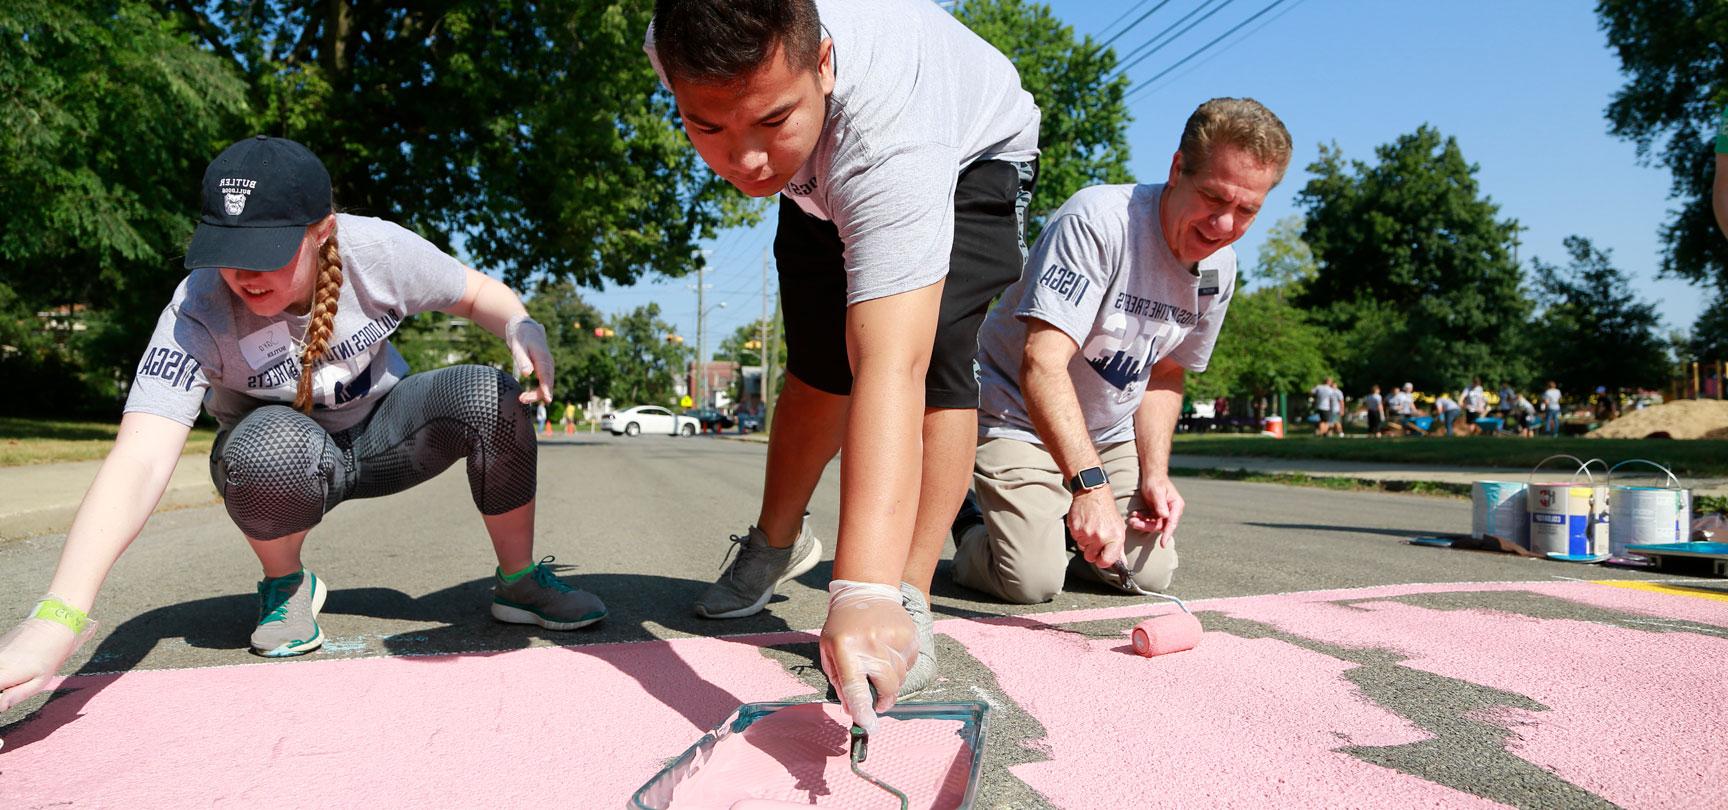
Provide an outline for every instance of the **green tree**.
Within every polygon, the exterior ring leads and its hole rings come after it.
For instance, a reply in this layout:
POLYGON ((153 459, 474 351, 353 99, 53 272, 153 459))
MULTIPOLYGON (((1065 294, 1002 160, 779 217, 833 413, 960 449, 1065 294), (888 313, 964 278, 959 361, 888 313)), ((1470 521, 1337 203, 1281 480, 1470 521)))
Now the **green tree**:
POLYGON ((661 311, 657 303, 650 303, 613 319, 611 326, 616 335, 605 340, 605 352, 615 370, 608 394, 622 407, 640 404, 669 404, 674 401, 677 381, 682 378, 694 354, 692 348, 667 340, 674 328, 660 317, 661 311))
POLYGON ((705 168, 677 126, 670 95, 660 88, 640 45, 653 9, 641 0, 445 0, 433 3, 402 3, 385 0, 190 0, 171 4, 173 17, 249 82, 255 128, 304 141, 330 168, 338 203, 351 211, 398 220, 446 245, 458 240, 479 266, 498 269, 513 287, 543 275, 595 286, 605 280, 627 285, 648 269, 675 276, 694 268, 695 241, 712 236, 716 228, 745 222, 761 210, 705 168))
POLYGON ((136 364, 142 341, 183 273, 177 260, 190 236, 199 205, 198 178, 209 159, 235 129, 246 109, 244 83, 220 60, 200 50, 187 35, 165 25, 153 6, 144 2, 58 3, 41 0, 8 0, 0 12, 0 166, 0 316, 11 325, 3 342, 14 350, 0 352, 0 385, 13 392, 1 407, 12 413, 40 410, 31 394, 54 391, 48 406, 56 413, 113 406, 116 377, 136 364), (76 340, 38 340, 17 334, 37 331, 35 312, 77 304, 85 317, 76 340))
MULTIPOLYGON (((761 344, 767 322, 760 319, 740 326, 734 332, 722 341, 715 354, 715 360, 729 360, 743 366, 759 366, 762 359, 761 344)), ((777 347, 776 360, 779 367, 783 369, 786 361, 786 351, 783 324, 775 324, 773 334, 780 337, 775 342, 777 347)))
POLYGON ((1565 269, 1533 258, 1532 265, 1538 281, 1537 296, 1543 307, 1536 319, 1537 344, 1545 375, 1560 382, 1562 390, 1589 391, 1600 385, 1615 389, 1661 386, 1668 380, 1671 367, 1655 306, 1629 295, 1632 285, 1624 273, 1613 266, 1608 252, 1598 249, 1586 238, 1572 235, 1563 241, 1571 261, 1565 269))
MULTIPOLYGON (((1252 279, 1265 287, 1275 287, 1292 295, 1300 293, 1303 286, 1317 274, 1318 270, 1312 249, 1301 237, 1307 223, 1301 215, 1290 215, 1274 223, 1269 229, 1266 237, 1259 250, 1256 262, 1252 270, 1252 279)), ((1249 273, 1244 272, 1239 275, 1239 284, 1246 285, 1250 281, 1249 273)))
POLYGON ((1257 395, 1307 391, 1331 371, 1325 353, 1326 332, 1309 322, 1307 316, 1276 287, 1236 293, 1205 373, 1187 375, 1187 392, 1196 399, 1249 394, 1257 395))
POLYGON ((1123 97, 1130 83, 1126 76, 1109 77, 1118 64, 1114 49, 1100 49, 1089 35, 1077 38, 1071 26, 1062 23, 1046 4, 1025 0, 966 0, 955 9, 955 17, 1006 55, 1018 69, 1023 87, 1032 95, 1041 110, 1039 175, 1028 228, 1029 238, 1035 239, 1047 215, 1083 187, 1104 183, 1131 183, 1126 129, 1131 120, 1123 97))
POLYGON ((1676 342, 1676 348, 1688 355, 1691 359, 1708 361, 1728 360, 1728 295, 1719 295, 1699 316, 1686 340, 1676 342))
POLYGON ((1728 53, 1721 45, 1728 40, 1728 5, 1718 0, 1600 0, 1596 12, 1611 49, 1618 54, 1627 83, 1615 94, 1606 111, 1612 134, 1633 141, 1642 160, 1658 159, 1671 174, 1671 198, 1677 203, 1660 230, 1664 246, 1663 271, 1688 280, 1728 289, 1728 243, 1716 229, 1711 203, 1711 182, 1715 172, 1712 139, 1718 116, 1728 100, 1728 53))
POLYGON ((1378 319, 1370 326, 1383 332, 1391 313, 1397 329, 1369 348, 1347 339, 1336 341, 1337 368, 1352 379, 1401 377, 1425 388, 1455 387, 1472 376, 1522 378, 1527 371, 1518 344, 1531 307, 1520 287, 1521 273, 1507 249, 1516 222, 1498 219, 1499 207, 1478 191, 1475 165, 1466 161, 1455 140, 1426 125, 1376 149, 1377 163, 1346 162, 1337 146, 1321 146, 1320 158, 1307 168, 1313 176, 1297 197, 1308 213, 1303 237, 1314 252, 1319 272, 1305 284, 1299 303, 1313 310, 1316 322, 1340 334, 1359 328, 1366 316, 1378 319), (1368 348, 1383 354, 1370 365, 1362 353, 1368 348))

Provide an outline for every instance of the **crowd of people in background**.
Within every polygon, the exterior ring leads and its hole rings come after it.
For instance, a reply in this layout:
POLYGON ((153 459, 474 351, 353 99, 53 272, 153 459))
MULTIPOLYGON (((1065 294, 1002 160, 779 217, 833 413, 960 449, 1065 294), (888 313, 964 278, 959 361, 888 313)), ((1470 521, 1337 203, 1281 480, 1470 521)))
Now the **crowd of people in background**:
POLYGON ((1364 425, 1368 436, 1428 435, 1447 436, 1487 434, 1527 436, 1541 435, 1556 436, 1562 432, 1562 424, 1572 417, 1583 423, 1606 423, 1626 412, 1663 403, 1663 394, 1642 388, 1628 393, 1599 386, 1591 394, 1568 404, 1557 382, 1550 380, 1540 393, 1530 396, 1516 389, 1510 381, 1502 381, 1496 391, 1489 391, 1479 376, 1456 392, 1443 390, 1431 395, 1417 391, 1409 381, 1383 395, 1380 385, 1372 385, 1347 415, 1340 415, 1346 396, 1330 376, 1310 391, 1312 413, 1308 420, 1316 424, 1315 436, 1343 436, 1345 422, 1364 425))

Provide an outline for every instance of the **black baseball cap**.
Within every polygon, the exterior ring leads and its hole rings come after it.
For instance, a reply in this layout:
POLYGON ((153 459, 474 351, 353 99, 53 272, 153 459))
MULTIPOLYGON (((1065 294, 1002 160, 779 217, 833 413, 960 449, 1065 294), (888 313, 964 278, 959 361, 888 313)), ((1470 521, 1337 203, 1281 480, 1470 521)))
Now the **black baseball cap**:
POLYGON ((208 167, 203 178, 202 215, 185 256, 185 269, 229 268, 268 272, 283 268, 294 256, 308 226, 330 215, 333 206, 330 176, 320 160, 299 142, 260 135, 230 145, 208 167))

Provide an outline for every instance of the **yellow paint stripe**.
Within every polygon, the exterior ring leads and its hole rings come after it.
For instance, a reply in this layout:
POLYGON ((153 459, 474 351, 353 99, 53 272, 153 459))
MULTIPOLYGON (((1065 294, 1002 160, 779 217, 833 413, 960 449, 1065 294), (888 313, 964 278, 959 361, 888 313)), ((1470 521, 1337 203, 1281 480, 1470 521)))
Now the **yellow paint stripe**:
POLYGON ((1691 597, 1724 602, 1728 602, 1728 592, 1705 589, 1683 587, 1644 581, 1620 580, 1599 580, 1592 583, 1606 586, 1647 591, 1672 595, 1691 597))

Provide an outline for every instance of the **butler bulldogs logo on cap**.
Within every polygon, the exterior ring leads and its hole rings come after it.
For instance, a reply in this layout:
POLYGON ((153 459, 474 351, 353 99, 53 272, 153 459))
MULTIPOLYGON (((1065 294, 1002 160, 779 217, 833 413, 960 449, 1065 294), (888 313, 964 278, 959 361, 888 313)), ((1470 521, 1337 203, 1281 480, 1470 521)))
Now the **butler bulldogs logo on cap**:
POLYGON ((218 186, 223 192, 224 212, 229 216, 239 216, 244 210, 248 198, 257 185, 257 181, 240 178, 224 178, 219 181, 218 186))
POLYGON ((231 145, 209 165, 203 179, 203 213, 186 255, 186 269, 217 268, 263 271, 279 270, 293 262, 309 226, 332 213, 331 182, 325 167, 304 145, 288 140, 260 135, 231 145))

